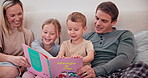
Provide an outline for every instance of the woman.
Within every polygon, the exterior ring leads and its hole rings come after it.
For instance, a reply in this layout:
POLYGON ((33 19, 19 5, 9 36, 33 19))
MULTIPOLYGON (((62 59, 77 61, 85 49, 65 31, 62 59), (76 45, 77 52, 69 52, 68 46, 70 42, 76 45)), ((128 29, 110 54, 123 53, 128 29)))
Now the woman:
POLYGON ((13 78, 19 76, 20 72, 20 68, 23 67, 28 67, 30 66, 25 57, 23 57, 23 53, 22 44, 23 43, 30 46, 31 42, 34 40, 33 35, 33 33, 29 30, 23 27, 23 7, 22 3, 18 0, 5 0, 2 5, 1 18, 0 36, 0 71, 3 71, 0 74, 0 78, 13 78))

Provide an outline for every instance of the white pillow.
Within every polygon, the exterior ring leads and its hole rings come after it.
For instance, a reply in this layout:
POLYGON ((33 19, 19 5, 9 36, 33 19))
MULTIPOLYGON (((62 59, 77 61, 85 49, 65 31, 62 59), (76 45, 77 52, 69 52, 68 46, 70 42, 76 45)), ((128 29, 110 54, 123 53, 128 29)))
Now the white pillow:
POLYGON ((148 64, 148 31, 143 31, 141 32, 140 32, 134 35, 136 41, 137 51, 137 55, 134 60, 135 61, 142 61, 148 64))

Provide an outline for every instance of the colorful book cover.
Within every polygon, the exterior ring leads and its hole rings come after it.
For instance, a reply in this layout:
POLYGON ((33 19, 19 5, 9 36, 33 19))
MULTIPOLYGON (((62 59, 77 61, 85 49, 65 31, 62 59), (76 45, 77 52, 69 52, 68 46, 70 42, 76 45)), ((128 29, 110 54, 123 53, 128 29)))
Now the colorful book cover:
POLYGON ((76 73, 77 69, 78 69, 83 65, 82 58, 72 58, 68 57, 64 58, 57 58, 55 57, 51 58, 50 56, 50 58, 45 55, 44 55, 40 52, 35 50, 32 48, 24 44, 23 43, 23 48, 25 56, 31 65, 32 66, 27 69, 27 70, 32 73, 44 78, 80 78, 76 73))

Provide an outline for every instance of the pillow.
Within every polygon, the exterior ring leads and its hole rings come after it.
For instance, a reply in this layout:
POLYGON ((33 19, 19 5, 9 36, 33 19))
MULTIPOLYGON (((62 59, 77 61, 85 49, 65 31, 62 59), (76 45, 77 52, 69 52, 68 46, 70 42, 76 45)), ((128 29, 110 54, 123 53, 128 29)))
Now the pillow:
POLYGON ((134 35, 136 42, 137 50, 137 54, 134 60, 135 61, 142 61, 147 64, 148 64, 148 31, 144 31, 140 32, 134 35))

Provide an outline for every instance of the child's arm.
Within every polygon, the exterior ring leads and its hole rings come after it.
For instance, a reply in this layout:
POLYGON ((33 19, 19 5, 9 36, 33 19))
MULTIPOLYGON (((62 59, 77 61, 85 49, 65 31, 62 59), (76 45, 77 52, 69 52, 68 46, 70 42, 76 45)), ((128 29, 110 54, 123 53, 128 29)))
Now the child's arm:
POLYGON ((61 58, 65 57, 65 45, 66 41, 64 41, 61 45, 60 50, 57 56, 55 57, 61 58))
POLYGON ((64 51, 59 51, 58 55, 55 57, 61 58, 66 57, 64 55, 64 51))
POLYGON ((87 53, 87 56, 83 57, 83 63, 90 63, 94 58, 94 51, 93 50, 89 50, 87 53))

